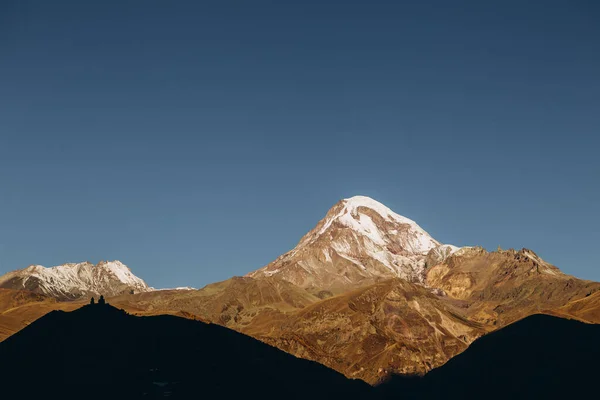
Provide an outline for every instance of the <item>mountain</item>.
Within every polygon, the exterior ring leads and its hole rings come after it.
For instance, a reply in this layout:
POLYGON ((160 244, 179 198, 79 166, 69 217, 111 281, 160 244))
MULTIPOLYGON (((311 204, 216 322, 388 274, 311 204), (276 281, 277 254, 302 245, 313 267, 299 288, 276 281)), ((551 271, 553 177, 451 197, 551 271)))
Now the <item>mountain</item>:
POLYGON ((428 253, 448 255, 458 250, 456 247, 439 243, 413 221, 395 213, 384 205, 370 198, 363 196, 356 196, 338 202, 315 227, 303 237, 295 248, 281 256, 266 266, 247 275, 254 278, 275 277, 290 282, 311 292, 322 296, 344 292, 350 288, 368 285, 385 279, 401 278, 411 282, 423 283, 425 278, 425 267, 428 253))
POLYGON ((598 398, 598 391, 595 383, 600 375, 600 340, 600 326, 544 315, 533 315, 476 340, 466 351, 452 359, 443 366, 420 378, 395 377, 377 389, 380 396, 392 399, 414 399, 433 398, 456 399, 538 399, 598 398))
MULTIPOLYGON (((209 285, 200 290, 179 292, 150 292, 131 295, 127 294, 112 299, 113 303, 141 315, 163 311, 173 313, 180 310, 249 335, 299 357, 317 361, 352 378, 359 378, 374 385, 383 381, 391 374, 423 374, 442 365, 466 349, 477 338, 529 315, 541 312, 550 313, 581 298, 593 300, 600 287, 599 283, 580 280, 559 271, 529 250, 488 252, 480 248, 465 248, 444 257, 441 263, 427 267, 424 283, 413 283, 400 278, 387 279, 322 299, 276 275, 256 278, 240 277, 209 285)), ((430 251, 428 260, 434 259, 430 251)))
POLYGON ((0 344, 0 373, 3 381, 2 398, 36 399, 40 398, 133 399, 172 398, 176 399, 205 398, 316 399, 345 398, 369 398, 373 390, 361 381, 347 379, 342 375, 317 363, 299 359, 249 337, 220 326, 171 316, 134 317, 109 305, 88 305, 71 312, 54 311, 41 318, 0 344))
MULTIPOLYGON (((122 290, 111 295, 110 302, 136 315, 172 314, 212 322, 248 335, 297 356, 319 362, 351 378, 358 378, 372 384, 380 383, 392 374, 424 374, 440 366, 467 349, 474 340, 533 314, 543 313, 598 323, 600 283, 577 279, 564 273, 528 249, 489 251, 479 247, 457 247, 439 243, 412 221, 395 213, 376 201, 361 195, 338 202, 315 227, 303 237, 295 248, 262 268, 243 277, 235 277, 194 290, 122 290)), ((5 331, 20 329, 52 308, 73 308, 73 301, 52 303, 32 301, 0 312, 0 328, 3 318, 8 320, 5 331)), ((42 286, 56 297, 55 286, 42 286)), ((74 298, 61 295, 61 300, 74 298)), ((39 284, 34 287, 39 294, 39 284)))
POLYGON ((33 265, 26 268, 8 273, 0 277, 0 288, 19 290, 25 290, 54 297, 61 300, 69 300, 101 295, 112 296, 128 292, 143 292, 151 290, 142 279, 135 276, 128 267, 118 261, 103 261, 95 265, 88 262, 66 264, 49 268, 38 265, 33 265))

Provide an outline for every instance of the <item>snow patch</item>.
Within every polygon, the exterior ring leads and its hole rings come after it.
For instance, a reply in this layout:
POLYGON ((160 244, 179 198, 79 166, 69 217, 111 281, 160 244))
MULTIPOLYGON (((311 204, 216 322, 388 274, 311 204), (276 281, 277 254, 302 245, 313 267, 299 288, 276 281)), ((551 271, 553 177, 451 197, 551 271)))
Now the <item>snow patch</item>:
MULTIPOLYGON (((345 205, 344 209, 345 213, 339 218, 342 223, 351 228, 367 236, 376 243, 382 245, 387 241, 383 239, 386 233, 382 233, 369 217, 359 212, 358 208, 363 207, 368 208, 378 213, 387 222, 409 226, 407 234, 409 240, 403 244, 409 250, 416 253, 426 254, 429 250, 440 245, 440 243, 436 241, 414 221, 395 213, 390 209, 384 205, 366 196, 354 196, 343 201, 345 205), (359 216, 358 222, 353 216, 359 216)), ((397 235, 402 233, 397 229, 391 229, 387 231, 388 235, 397 235)))
POLYGON ((369 216, 362 214, 358 214, 358 220, 351 215, 350 213, 346 213, 339 218, 339 221, 346 226, 367 237, 376 244, 381 245, 385 245, 385 241, 382 234, 377 226, 369 216))

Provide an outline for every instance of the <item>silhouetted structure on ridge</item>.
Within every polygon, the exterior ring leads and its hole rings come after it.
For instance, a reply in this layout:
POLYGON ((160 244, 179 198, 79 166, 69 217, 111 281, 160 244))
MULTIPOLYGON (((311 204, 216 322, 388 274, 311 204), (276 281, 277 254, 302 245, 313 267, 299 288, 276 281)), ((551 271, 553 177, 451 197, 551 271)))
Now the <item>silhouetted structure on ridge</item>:
POLYGON ((97 304, 94 297, 91 297, 89 305, 108 305, 108 303, 106 303, 106 301, 103 295, 102 294, 99 298, 97 304))

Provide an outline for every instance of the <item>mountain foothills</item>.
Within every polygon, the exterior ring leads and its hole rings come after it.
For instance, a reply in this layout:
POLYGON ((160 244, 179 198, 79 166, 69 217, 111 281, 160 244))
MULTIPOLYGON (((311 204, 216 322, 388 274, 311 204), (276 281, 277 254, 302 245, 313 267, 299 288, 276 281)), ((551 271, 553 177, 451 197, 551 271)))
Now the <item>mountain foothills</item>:
POLYGON ((299 357, 319 362, 349 377, 376 384, 386 380, 393 374, 424 374, 466 350, 475 339, 534 314, 543 313, 600 324, 600 283, 581 280, 565 274, 527 249, 489 252, 479 247, 458 247, 435 240, 415 222, 399 215, 375 200, 361 195, 337 203, 314 228, 303 237, 296 247, 262 268, 247 275, 208 285, 200 290, 153 290, 120 262, 68 264, 50 268, 32 266, 0 277, 0 339, 12 334, 52 309, 70 310, 81 306, 92 295, 104 294, 112 304, 136 315, 174 314, 220 325, 245 334, 299 357))

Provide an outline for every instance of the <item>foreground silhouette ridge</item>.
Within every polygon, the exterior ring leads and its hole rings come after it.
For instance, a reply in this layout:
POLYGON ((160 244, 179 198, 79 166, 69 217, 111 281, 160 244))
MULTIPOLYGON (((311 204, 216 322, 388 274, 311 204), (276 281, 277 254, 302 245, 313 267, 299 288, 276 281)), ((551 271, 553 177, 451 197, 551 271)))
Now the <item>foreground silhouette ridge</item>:
POLYGON ((159 398, 221 398, 302 399, 364 398, 374 390, 362 381, 348 379, 342 375, 317 363, 297 358, 252 338, 217 325, 171 316, 136 317, 107 304, 100 306, 100 301, 70 312, 54 311, 41 318, 0 344, 0 375, 4 384, 1 398, 100 398, 104 399, 159 398), (88 364, 103 374, 89 374, 88 364), (43 372, 39 370, 39 363, 50 366, 43 372))

